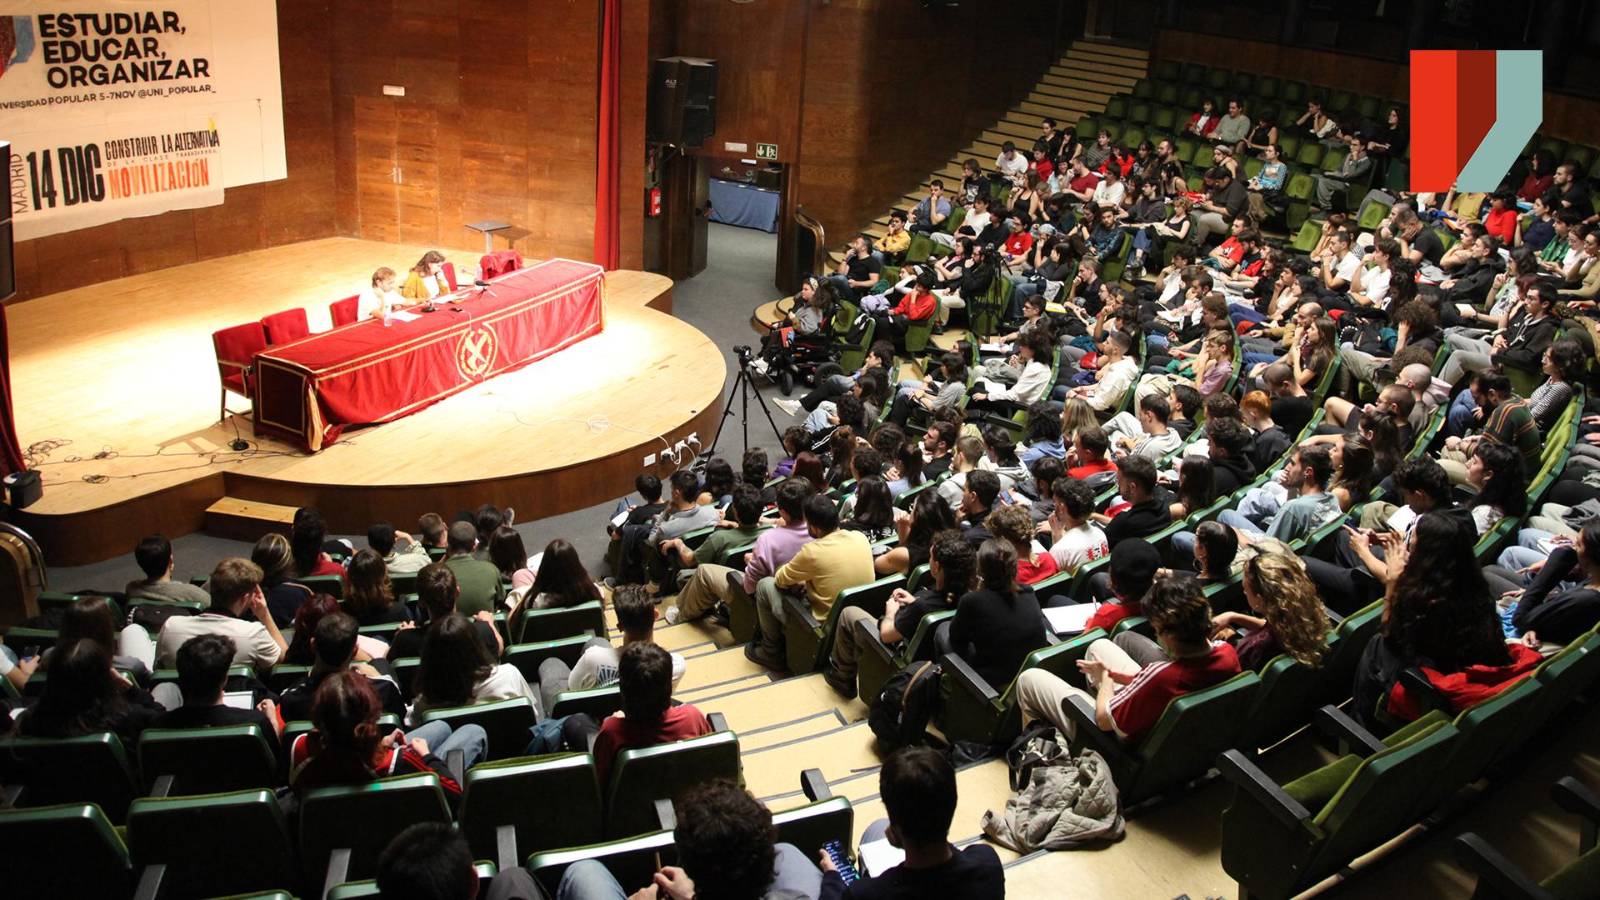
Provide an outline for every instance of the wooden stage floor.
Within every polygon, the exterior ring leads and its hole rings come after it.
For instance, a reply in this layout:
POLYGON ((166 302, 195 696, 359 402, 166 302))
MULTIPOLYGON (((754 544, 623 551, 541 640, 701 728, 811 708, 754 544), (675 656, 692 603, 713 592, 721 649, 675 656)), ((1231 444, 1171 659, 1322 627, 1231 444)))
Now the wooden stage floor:
MULTIPOLYGON (((403 271, 428 248, 333 238, 242 254, 113 281, 8 306, 16 422, 24 449, 32 445, 45 486, 43 499, 17 515, 19 524, 41 541, 52 564, 76 565, 128 552, 141 535, 160 530, 171 536, 201 529, 208 505, 223 497, 295 506, 317 505, 336 531, 361 533, 372 520, 388 519, 408 529, 422 512, 452 513, 485 502, 515 505, 522 520, 575 510, 629 491, 646 455, 697 430, 707 444, 719 416, 725 369, 720 350, 701 332, 670 316, 670 279, 645 272, 617 271, 606 276, 606 329, 602 334, 393 423, 353 431, 320 453, 309 456, 274 438, 256 439, 246 415, 215 423, 219 386, 210 333, 287 308, 306 307, 314 330, 328 326, 327 304, 360 288, 379 264, 403 271), (253 449, 230 451, 236 421, 253 449)), ((448 253, 461 271, 473 271, 476 254, 448 253)), ((245 409, 243 398, 230 397, 230 409, 245 409)), ((669 465, 651 469, 665 478, 669 465)))

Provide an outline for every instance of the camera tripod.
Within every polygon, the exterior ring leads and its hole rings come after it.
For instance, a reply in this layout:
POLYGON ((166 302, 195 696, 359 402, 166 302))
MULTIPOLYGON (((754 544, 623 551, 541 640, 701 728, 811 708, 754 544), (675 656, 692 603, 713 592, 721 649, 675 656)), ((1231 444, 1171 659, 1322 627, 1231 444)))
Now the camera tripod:
POLYGON ((744 451, 750 449, 748 408, 751 394, 755 394, 758 404, 771 428, 778 446, 782 447, 782 434, 765 403, 752 383, 750 369, 753 357, 749 347, 742 346, 733 348, 739 363, 734 384, 730 389, 716 433, 707 449, 701 454, 700 459, 707 460, 715 456, 718 443, 729 418, 735 415, 734 400, 736 393, 741 401, 739 415, 744 451))

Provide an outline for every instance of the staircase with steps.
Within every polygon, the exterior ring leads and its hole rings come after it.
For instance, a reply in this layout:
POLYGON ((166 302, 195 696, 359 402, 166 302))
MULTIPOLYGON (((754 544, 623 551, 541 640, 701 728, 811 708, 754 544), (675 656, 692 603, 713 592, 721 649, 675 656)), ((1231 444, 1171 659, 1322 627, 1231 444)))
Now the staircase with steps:
MULTIPOLYGON (((727 630, 705 621, 658 625, 654 638, 659 645, 685 656, 689 667, 673 696, 706 712, 722 714, 738 738, 745 786, 775 813, 806 805, 800 781, 802 770, 819 768, 833 795, 852 801, 854 847, 867 827, 887 814, 878 792, 879 753, 866 719, 869 708, 861 699, 842 699, 818 673, 789 677, 776 676, 745 658, 744 649, 727 630)), ((1214 813, 1226 798, 1224 785, 1216 784, 1129 823, 1125 840, 1093 854, 1045 853, 1022 855, 991 842, 1007 870, 1007 882, 1020 886, 1010 896, 1046 896, 1042 886, 1072 882, 1084 896, 1168 896, 1227 883, 1217 853, 1221 826, 1214 813), (1172 838, 1179 830, 1187 836, 1180 842, 1172 838)), ((958 804, 950 837, 958 846, 980 841, 984 812, 1002 813, 1011 793, 1005 761, 993 759, 963 767, 957 772, 958 804)), ((610 639, 620 642, 613 611, 607 608, 610 639)))
MULTIPOLYGON (((1071 129, 1082 115, 1102 112, 1110 96, 1130 91, 1135 83, 1147 74, 1149 54, 1146 50, 1091 40, 1075 41, 1064 55, 1046 71, 1030 93, 941 167, 892 205, 908 209, 927 197, 930 180, 941 178, 949 187, 960 183, 964 159, 977 159, 987 172, 1006 141, 1013 141, 1020 149, 1027 150, 1038 136, 1041 118, 1053 117, 1062 129, 1071 129)), ((876 239, 888 227, 888 209, 884 214, 860 230, 876 239)), ((842 261, 842 252, 834 249, 829 255, 834 265, 842 261)))

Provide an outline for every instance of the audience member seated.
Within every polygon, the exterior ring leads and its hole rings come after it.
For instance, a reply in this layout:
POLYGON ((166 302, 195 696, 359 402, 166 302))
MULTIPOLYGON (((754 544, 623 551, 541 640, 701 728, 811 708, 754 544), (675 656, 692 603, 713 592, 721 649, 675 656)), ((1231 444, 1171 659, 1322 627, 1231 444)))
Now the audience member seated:
POLYGON ((991 537, 987 527, 988 516, 994 508, 1003 488, 1001 477, 989 469, 976 469, 966 475, 959 513, 961 517, 960 526, 969 541, 976 548, 991 537))
MULTIPOLYGON (((423 625, 445 618, 456 613, 459 588, 452 569, 443 562, 430 564, 418 573, 417 584, 419 612, 426 614, 423 625)), ((421 657, 426 632, 425 627, 403 627, 390 638, 388 659, 421 657)), ((471 616, 481 645, 490 657, 498 659, 503 651, 504 642, 490 612, 484 611, 471 616)), ((516 621, 512 615, 509 621, 516 621)))
POLYGON ((1182 436, 1168 425, 1173 410, 1167 398, 1158 394, 1150 394, 1138 400, 1138 417, 1128 412, 1120 412, 1106 422, 1105 431, 1109 437, 1113 459, 1119 460, 1130 455, 1142 456, 1154 462, 1177 450, 1183 441, 1182 436))
POLYGON ((362 626, 404 623, 410 621, 410 614, 404 603, 396 599, 387 568, 382 557, 374 549, 361 549, 351 560, 347 573, 347 584, 343 607, 362 626))
POLYGON ((424 544, 406 533, 397 531, 391 523, 381 522, 369 527, 367 534, 368 545, 382 557, 390 576, 413 574, 431 562, 424 544))
POLYGON ((1155 465, 1142 455, 1125 458, 1118 468, 1116 481, 1118 493, 1126 507, 1109 519, 1095 513, 1095 520, 1102 525, 1107 542, 1113 549, 1125 539, 1149 537, 1169 525, 1172 520, 1164 492, 1158 495, 1155 465))
POLYGON ((1153 728, 1172 699, 1222 683, 1240 671, 1240 663, 1232 645, 1210 639, 1212 624, 1210 608, 1198 582, 1186 576, 1171 575, 1157 579, 1145 601, 1145 609, 1156 635, 1155 642, 1133 630, 1093 642, 1077 665, 1087 682, 1088 692, 1043 669, 1029 669, 1018 680, 1017 693, 1025 726, 1037 719, 1048 720, 1069 742, 1075 735, 1075 721, 1064 713, 1064 705, 1074 694, 1094 703, 1096 726, 1128 742, 1141 738, 1153 728))
MULTIPOLYGON (((564 538, 557 538, 548 543, 541 555, 540 564, 532 585, 525 593, 524 604, 533 609, 565 608, 591 602, 602 602, 602 593, 583 564, 575 547, 564 538)), ((520 607, 510 613, 513 622, 520 613, 520 607)))
MULTIPOLYGON (((778 523, 760 533, 753 548, 744 558, 742 586, 747 595, 754 595, 759 582, 772 575, 812 539, 806 524, 806 502, 813 492, 812 484, 805 478, 790 478, 779 487, 776 498, 778 523)), ((728 576, 738 570, 731 567, 702 562, 678 594, 677 607, 682 620, 695 620, 713 612, 719 606, 725 609, 733 596, 728 576)))
POLYGON ((894 521, 895 507, 890 489, 880 476, 872 475, 858 478, 854 492, 847 502, 847 508, 841 528, 862 534, 871 545, 894 538, 897 533, 894 521))
POLYGON ((760 519, 764 506, 759 488, 746 483, 740 483, 733 488, 732 499, 724 513, 726 517, 697 547, 691 548, 680 538, 671 538, 661 542, 657 548, 667 559, 669 571, 678 571, 679 604, 666 609, 668 625, 684 619, 681 591, 693 575, 692 571, 703 562, 722 558, 730 549, 754 542, 763 531, 760 519))
MULTIPOLYGON (((436 822, 420 822, 410 826, 393 839, 379 856, 375 880, 379 897, 411 900, 475 900, 479 890, 479 879, 466 838, 454 826, 436 822)), ((513 867, 494 875, 484 896, 485 900, 537 900, 543 896, 531 873, 523 867, 513 867)))
POLYGON ((397 729, 383 735, 377 722, 383 708, 368 678, 356 672, 347 670, 330 675, 315 692, 311 714, 314 729, 295 738, 289 749, 289 786, 299 795, 319 787, 365 784, 386 777, 430 771, 438 776, 441 787, 454 798, 461 794, 461 786, 446 765, 452 751, 462 750, 464 770, 483 759, 487 750, 487 734, 481 726, 469 722, 453 730, 449 723, 437 720, 405 732, 397 729))
POLYGON ((1510 624, 1523 642, 1536 648, 1546 645, 1561 646, 1571 643, 1600 624, 1600 519, 1589 519, 1572 543, 1555 546, 1526 589, 1515 592, 1503 600, 1510 605, 1510 624))
POLYGON ((150 725, 155 728, 179 729, 218 726, 257 725, 274 748, 278 749, 282 729, 274 699, 264 698, 251 707, 241 708, 229 704, 225 696, 228 671, 236 652, 231 638, 220 635, 201 635, 185 643, 177 653, 178 687, 181 693, 182 705, 159 716, 150 725))
POLYGON ((825 851, 818 856, 822 871, 821 900, 895 900, 936 896, 953 900, 1002 900, 1005 896, 1005 873, 994 847, 980 841, 958 849, 948 839, 958 802, 956 772, 944 754, 930 748, 918 746, 899 749, 884 762, 878 777, 879 793, 888 816, 869 825, 862 836, 862 844, 883 840, 904 852, 906 858, 894 867, 846 885, 825 851))
POLYGON ((146 577, 129 583, 124 591, 128 599, 147 599, 169 601, 195 602, 209 604, 209 594, 201 587, 172 579, 175 559, 171 543, 164 535, 156 534, 142 539, 134 550, 135 561, 146 577))
POLYGON ((1048 644, 1045 620, 1038 600, 1031 590, 1016 583, 1017 557, 1008 542, 992 538, 983 542, 977 552, 977 569, 981 585, 960 599, 955 616, 950 620, 949 644, 986 682, 1002 691, 1014 678, 1028 654, 1048 644))
POLYGON ((280 534, 268 533, 258 539, 251 553, 251 561, 262 569, 261 589, 266 597, 268 612, 281 629, 290 623, 296 610, 313 593, 311 589, 294 580, 294 562, 290 541, 280 534))
MULTIPOLYGON (((292 524, 289 541, 294 562, 293 577, 343 576, 343 568, 329 557, 326 551, 327 541, 327 529, 320 512, 312 508, 301 508, 296 511, 292 524)), ((349 550, 340 543, 341 550, 349 550)))
POLYGON ((1376 728, 1380 709, 1386 706, 1391 689, 1405 669, 1422 664, 1447 675, 1474 665, 1502 666, 1510 661, 1500 618, 1482 572, 1473 555, 1474 540, 1462 519, 1429 511, 1420 516, 1408 537, 1390 532, 1353 534, 1351 544, 1381 543, 1386 553, 1382 568, 1374 573, 1386 585, 1383 616, 1379 634, 1368 644, 1358 666, 1353 693, 1352 712, 1376 728))
POLYGON ((535 582, 535 572, 529 566, 529 558, 520 532, 510 525, 501 525, 492 532, 488 546, 488 559, 500 573, 503 583, 511 584, 511 592, 523 598, 535 582))
POLYGON ((1054 558, 1058 571, 1074 572, 1083 565, 1105 557, 1110 551, 1105 532, 1091 519, 1094 509, 1094 494, 1088 485, 1077 479, 1064 476, 1055 479, 1051 484, 1053 507, 1050 517, 1038 526, 1039 533, 1050 535, 1050 554, 1054 558))
POLYGON ((1313 667, 1319 666, 1327 649, 1327 637, 1330 627, 1326 612, 1300 560, 1292 554, 1273 551, 1251 555, 1244 565, 1242 587, 1250 613, 1227 611, 1212 616, 1216 636, 1233 644, 1241 668, 1258 671, 1277 655, 1286 654, 1301 664, 1313 667))
MULTIPOLYGON (((101 645, 112 657, 112 668, 142 687, 150 687, 151 673, 147 660, 150 645, 148 633, 143 626, 135 623, 119 627, 116 609, 110 600, 99 595, 81 596, 62 612, 56 639, 57 646, 81 639, 90 639, 101 645)), ((53 648, 43 653, 41 662, 45 671, 49 670, 53 648)), ((158 693, 157 700, 172 701, 172 695, 163 696, 158 693)), ((163 702, 170 707, 172 702, 163 702)))
MULTIPOLYGON (((886 602, 884 614, 877 623, 877 636, 886 647, 895 648, 914 634, 923 618, 932 613, 955 609, 959 601, 975 584, 976 552, 958 530, 947 529, 935 535, 931 554, 928 560, 929 572, 923 586, 914 594, 903 588, 896 588, 886 602)), ((824 674, 829 684, 847 698, 856 696, 856 678, 864 639, 858 632, 857 621, 872 621, 872 615, 861 607, 849 607, 841 611, 835 633, 829 668, 824 674)))
POLYGON ((1032 517, 1026 507, 1014 504, 997 506, 986 519, 987 530, 996 538, 1009 543, 1018 559, 1016 580, 1019 584, 1029 586, 1052 576, 1058 572, 1056 561, 1050 553, 1041 549, 1036 552, 1033 540, 1035 529, 1032 517))
POLYGON ((124 678, 112 667, 112 655, 99 641, 85 638, 56 646, 52 652, 43 691, 36 702, 13 715, 16 734, 31 737, 66 738, 101 732, 115 732, 126 752, 133 753, 140 733, 167 710, 149 694, 124 678))
POLYGON ((208 581, 212 604, 206 612, 193 616, 176 616, 166 619, 153 648, 147 644, 136 653, 150 667, 172 668, 175 663, 178 648, 192 638, 204 634, 218 634, 231 638, 236 647, 233 665, 249 665, 259 674, 264 674, 278 663, 288 646, 269 611, 261 588, 262 570, 255 563, 239 558, 226 558, 219 563, 208 581))
POLYGON ((672 836, 680 866, 662 866, 649 884, 629 895, 604 866, 596 860, 579 860, 565 870, 555 900, 612 900, 625 897, 660 900, 800 900, 819 896, 822 874, 795 846, 778 842, 771 811, 741 786, 728 781, 715 780, 688 790, 675 804, 676 825, 672 836))
POLYGON ((505 596, 505 589, 498 569, 490 562, 476 558, 473 554, 478 544, 478 532, 472 522, 458 521, 449 526, 448 551, 445 563, 454 574, 459 591, 457 605, 461 612, 470 615, 486 611, 492 613, 500 610, 505 596))
POLYGON ((674 704, 671 698, 674 661, 667 651, 650 642, 633 642, 624 647, 619 655, 617 683, 621 694, 622 709, 596 725, 587 714, 579 713, 568 718, 565 731, 571 746, 587 746, 589 737, 593 736, 592 753, 602 791, 609 791, 612 767, 618 754, 625 750, 654 746, 709 734, 712 730, 709 720, 694 705, 687 703, 674 704))
MULTIPOLYGON (((657 609, 654 599, 640 586, 627 585, 618 587, 613 598, 613 605, 622 639, 622 648, 615 647, 606 638, 592 637, 576 664, 569 668, 562 659, 551 657, 543 661, 538 669, 539 691, 545 710, 553 709, 557 695, 567 690, 587 690, 609 686, 618 680, 620 651, 634 643, 652 643, 657 609)), ((675 687, 686 671, 686 661, 680 654, 672 653, 672 683, 675 687)))
POLYGON ((1130 539, 1120 541, 1112 547, 1109 562, 1104 572, 1097 572, 1091 577, 1090 592, 1099 605, 1086 623, 1085 630, 1100 628, 1109 632, 1119 622, 1126 618, 1145 615, 1143 603, 1161 565, 1160 551, 1148 542, 1130 539))
POLYGON ((406 712, 405 702, 397 685, 391 677, 379 671, 368 662, 358 661, 358 624, 354 618, 342 612, 332 612, 318 619, 309 645, 314 655, 309 674, 281 692, 280 708, 286 721, 306 720, 310 718, 317 690, 328 677, 341 672, 352 671, 368 679, 384 713, 403 718, 406 712))
POLYGON ((430 560, 441 556, 447 551, 448 537, 448 528, 442 517, 435 513, 429 512, 419 517, 418 524, 418 535, 423 551, 429 552, 430 560))
POLYGON ((810 540, 769 577, 759 579, 754 596, 759 630, 759 637, 746 646, 746 657, 770 669, 783 670, 787 668, 783 651, 784 639, 783 623, 787 615, 783 600, 784 592, 803 587, 813 615, 819 620, 825 620, 840 591, 869 583, 875 579, 871 547, 865 536, 859 532, 838 528, 838 511, 834 502, 825 495, 817 493, 806 500, 804 513, 810 540))
POLYGON ((958 528, 956 516, 950 505, 931 489, 916 496, 909 514, 896 519, 899 542, 874 560, 875 575, 908 574, 918 566, 930 562, 930 555, 936 536, 944 531, 958 528))
POLYGON ((427 628, 422 649, 421 663, 416 673, 416 697, 408 719, 414 723, 420 721, 423 713, 430 709, 449 708, 526 697, 539 711, 539 696, 516 667, 508 663, 498 663, 486 651, 470 620, 458 613, 431 622, 427 628))

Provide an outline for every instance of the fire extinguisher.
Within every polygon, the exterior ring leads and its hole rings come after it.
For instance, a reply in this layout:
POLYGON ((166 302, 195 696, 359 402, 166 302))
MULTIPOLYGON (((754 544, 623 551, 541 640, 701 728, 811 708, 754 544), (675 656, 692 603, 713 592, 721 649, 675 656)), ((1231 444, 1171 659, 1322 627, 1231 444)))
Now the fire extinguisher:
POLYGON ((661 190, 658 186, 647 189, 647 215, 650 217, 659 217, 662 209, 662 201, 661 190))

